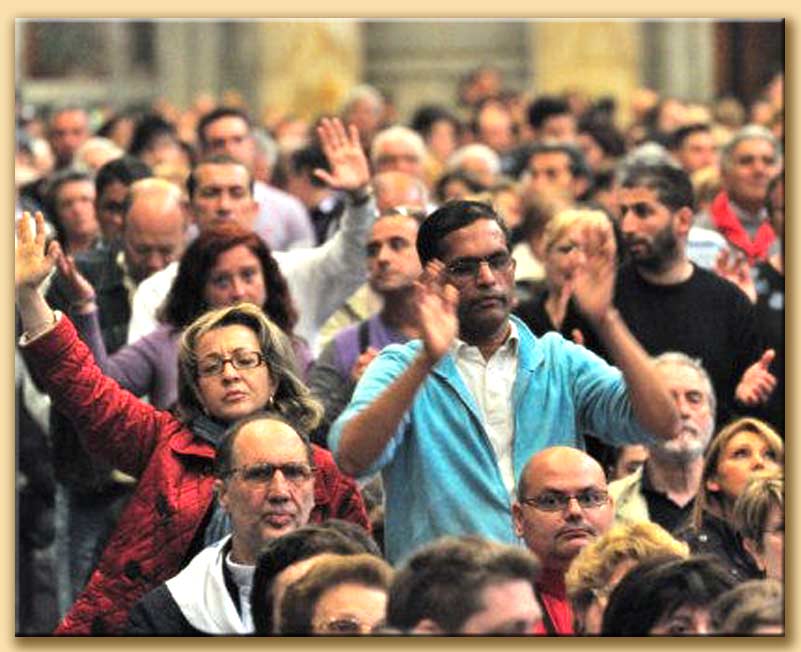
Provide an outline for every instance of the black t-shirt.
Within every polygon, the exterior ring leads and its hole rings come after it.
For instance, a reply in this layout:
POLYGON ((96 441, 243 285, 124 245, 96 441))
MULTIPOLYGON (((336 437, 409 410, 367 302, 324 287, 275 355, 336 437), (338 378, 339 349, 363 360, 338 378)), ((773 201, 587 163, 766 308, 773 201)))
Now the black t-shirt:
POLYGON ((761 262, 755 268, 755 276, 754 280, 757 292, 757 301, 755 306, 757 329, 765 344, 765 348, 773 348, 776 352, 776 356, 769 369, 777 377, 777 386, 767 403, 758 410, 758 416, 767 421, 783 436, 785 425, 784 379, 785 375, 785 330, 784 326, 785 314, 784 306, 785 298, 785 278, 767 262, 761 262))
POLYGON ((694 499, 690 501, 683 507, 679 506, 666 495, 656 490, 651 483, 645 467, 642 476, 642 492, 647 502, 649 517, 651 521, 656 523, 672 534, 674 534, 689 524, 694 504, 694 499))
POLYGON ((722 426, 735 414, 734 395, 737 385, 745 370, 760 357, 763 349, 756 327, 754 308, 744 293, 732 283, 708 271, 694 265, 692 274, 685 282, 669 285, 655 285, 645 280, 632 264, 622 266, 618 274, 615 295, 615 303, 626 323, 636 338, 652 356, 668 351, 678 351, 699 359, 711 377, 718 401, 717 420, 718 427, 722 426))

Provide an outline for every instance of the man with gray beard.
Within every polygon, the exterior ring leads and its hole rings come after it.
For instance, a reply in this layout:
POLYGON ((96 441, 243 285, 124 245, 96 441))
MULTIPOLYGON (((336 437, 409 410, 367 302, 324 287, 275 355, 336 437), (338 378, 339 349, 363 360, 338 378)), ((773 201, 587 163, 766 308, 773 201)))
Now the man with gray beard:
POLYGON ((671 533, 678 531, 691 513, 701 477, 704 452, 715 428, 715 395, 710 378, 700 362, 680 352, 665 352, 653 360, 671 394, 680 415, 679 434, 673 439, 660 441, 649 447, 649 457, 639 471, 610 483, 609 492, 615 502, 615 521, 622 522, 649 520, 658 524, 671 533))

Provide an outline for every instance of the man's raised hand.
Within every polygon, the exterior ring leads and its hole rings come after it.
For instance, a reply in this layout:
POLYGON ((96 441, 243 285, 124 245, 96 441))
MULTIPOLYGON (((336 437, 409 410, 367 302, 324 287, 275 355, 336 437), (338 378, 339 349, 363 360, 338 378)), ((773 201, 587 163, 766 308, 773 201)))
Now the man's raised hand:
POLYGON ((318 168, 314 170, 314 174, 332 188, 349 192, 354 192, 366 186, 370 179, 370 172, 368 162, 361 145, 358 130, 355 125, 350 125, 347 131, 341 121, 337 118, 323 118, 317 128, 321 146, 331 168, 331 172, 318 168))
POLYGON ((435 363, 447 352, 458 332, 459 326, 457 311, 459 294, 456 287, 444 281, 445 267, 441 261, 434 259, 426 264, 424 271, 419 280, 415 282, 415 292, 418 314, 418 321, 422 334, 421 336, 427 353, 435 363))

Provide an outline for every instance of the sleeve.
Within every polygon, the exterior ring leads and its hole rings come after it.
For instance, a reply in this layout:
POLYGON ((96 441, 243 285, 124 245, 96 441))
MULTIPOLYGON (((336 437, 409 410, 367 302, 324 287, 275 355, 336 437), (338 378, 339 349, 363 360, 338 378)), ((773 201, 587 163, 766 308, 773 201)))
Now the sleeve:
POLYGON ((336 358, 336 341, 330 341, 313 365, 309 374, 308 384, 312 393, 322 403, 325 410, 323 420, 314 437, 316 444, 325 439, 325 435, 332 424, 345 408, 352 394, 354 385, 349 378, 343 378, 340 373, 336 358))
POLYGON ((89 347, 99 368, 108 376, 116 381, 123 387, 137 396, 142 396, 150 393, 154 380, 154 370, 150 358, 147 354, 148 347, 146 341, 148 336, 139 340, 133 344, 125 345, 109 357, 102 338, 100 326, 98 319, 98 311, 87 314, 73 316, 75 325, 82 338, 89 347))
POLYGON ((160 411, 124 390, 98 367, 89 349, 78 337, 72 322, 64 315, 53 329, 22 347, 22 352, 32 374, 50 397, 54 408, 70 419, 91 455, 137 478, 142 474, 157 445, 175 431, 177 420, 169 413, 160 411))
POLYGON ((656 438, 641 427, 635 417, 624 377, 621 371, 584 347, 560 338, 563 353, 568 365, 568 376, 576 411, 579 432, 593 434, 607 444, 617 446, 638 443, 651 444, 656 442, 656 438))
POLYGON ((288 249, 305 248, 311 248, 315 246, 316 238, 314 230, 306 207, 298 200, 290 196, 287 202, 287 229, 288 249))
POLYGON ((341 227, 333 237, 318 247, 275 252, 274 256, 279 263, 282 272, 286 278, 292 295, 299 305, 300 318, 296 332, 311 342, 315 341, 317 331, 334 312, 345 303, 352 293, 364 282, 366 275, 366 257, 365 244, 368 232, 378 212, 372 199, 363 205, 357 206, 350 205, 346 208, 341 227))
POLYGON ((191 626, 172 597, 165 583, 158 587, 144 596, 134 605, 129 614, 125 635, 140 636, 186 635, 199 634, 191 626))
MULTIPOLYGON (((364 409, 393 383, 411 363, 419 348, 420 342, 403 345, 394 344, 384 348, 366 369, 355 389, 352 398, 343 412, 331 427, 328 437, 329 448, 336 459, 343 428, 347 422, 364 409)), ((391 462, 398 448, 402 444, 411 423, 411 411, 406 411, 396 431, 381 454, 370 467, 358 477, 363 478, 372 475, 391 462)))

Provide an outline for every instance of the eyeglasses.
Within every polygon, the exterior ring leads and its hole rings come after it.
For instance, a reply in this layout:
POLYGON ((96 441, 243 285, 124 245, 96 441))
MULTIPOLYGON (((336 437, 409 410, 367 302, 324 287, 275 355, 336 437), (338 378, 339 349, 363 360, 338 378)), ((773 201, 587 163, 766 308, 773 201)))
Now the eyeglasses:
POLYGON ((507 271, 512 259, 511 253, 504 251, 480 258, 461 258, 451 262, 446 267, 447 272, 454 277, 462 279, 469 279, 477 276, 482 264, 486 263, 493 272, 507 271))
POLYGON ((354 635, 369 634, 373 632, 374 628, 361 622, 354 618, 336 618, 319 624, 315 627, 315 631, 321 634, 344 635, 354 635))
POLYGON ((225 473, 226 477, 239 472, 244 481, 251 484, 267 484, 271 482, 276 472, 280 471, 285 479, 291 483, 299 485, 309 480, 313 475, 315 468, 306 463, 289 463, 278 465, 267 463, 261 463, 252 465, 232 468, 225 473))
POLYGON ((206 358, 198 363, 198 375, 201 377, 208 377, 222 374, 226 363, 230 362, 235 369, 239 370, 255 368, 264 364, 264 359, 261 353, 254 351, 241 350, 234 352, 232 356, 228 358, 218 357, 212 357, 206 358))
POLYGON ((553 491, 547 491, 535 497, 524 498, 519 501, 520 503, 531 506, 542 511, 551 512, 564 511, 568 506, 571 499, 575 498, 577 502, 582 509, 591 509, 600 507, 608 503, 608 491, 597 489, 588 489, 576 494, 569 494, 553 491))

